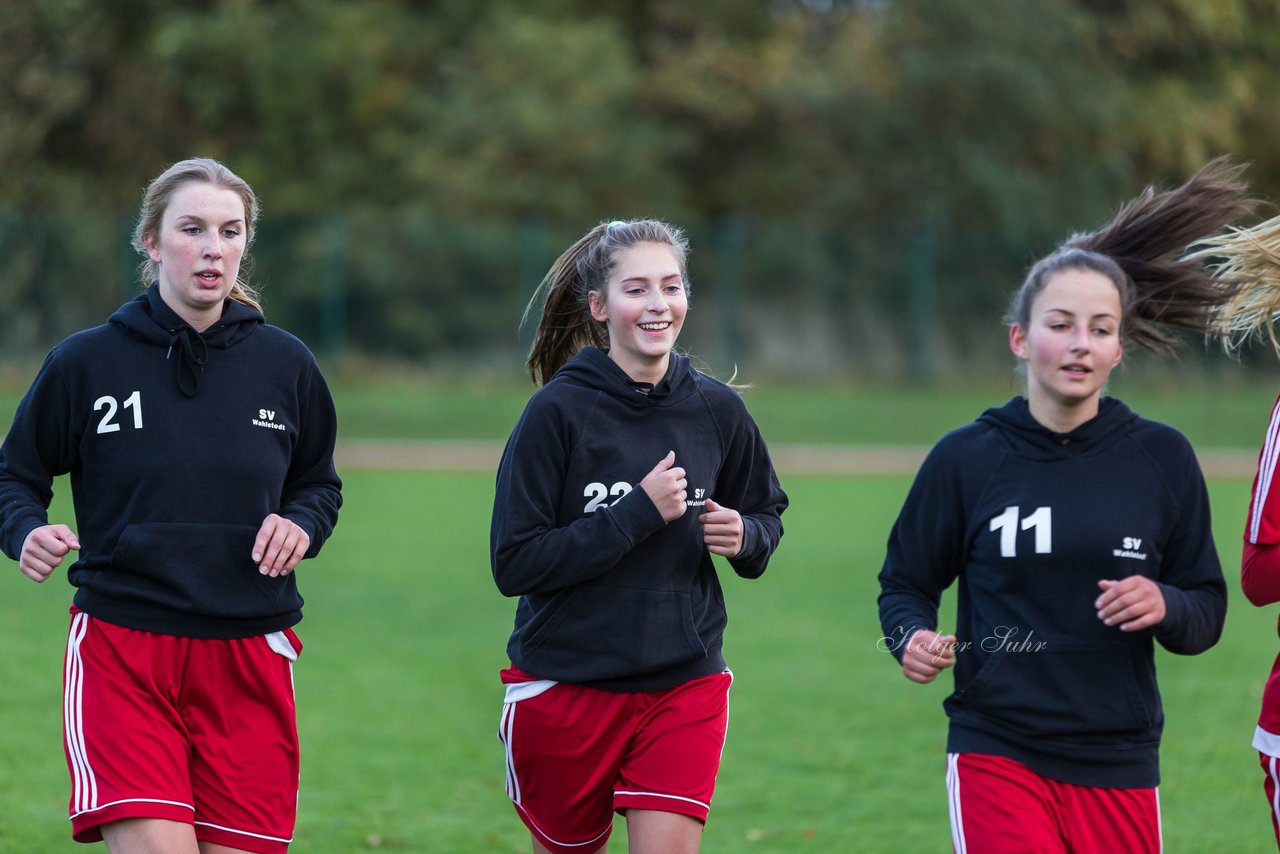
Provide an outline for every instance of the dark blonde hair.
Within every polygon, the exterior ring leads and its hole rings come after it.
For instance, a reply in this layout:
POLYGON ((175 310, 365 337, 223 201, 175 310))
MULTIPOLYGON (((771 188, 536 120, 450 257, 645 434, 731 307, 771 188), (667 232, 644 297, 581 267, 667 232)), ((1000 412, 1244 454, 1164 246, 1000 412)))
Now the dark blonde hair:
POLYGON ((686 295, 690 288, 687 273, 688 242, 680 229, 655 219, 605 222, 597 225, 571 246, 556 260, 535 291, 523 314, 526 321, 540 297, 544 299, 540 319, 526 364, 535 385, 543 385, 571 358, 588 345, 607 350, 609 345, 607 327, 591 316, 588 295, 593 290, 605 294, 608 279, 614 270, 618 252, 642 243, 655 243, 671 247, 676 254, 686 295))
MULTIPOLYGON (((158 266, 150 259, 146 241, 158 236, 163 215, 174 193, 189 183, 204 183, 235 192, 242 200, 245 212, 246 253, 241 262, 241 270, 251 269, 251 260, 247 254, 254 238, 259 209, 258 197, 247 183, 218 161, 207 158, 191 158, 173 164, 149 183, 145 191, 131 243, 144 259, 139 268, 140 280, 144 290, 157 280, 158 266)), ((260 310, 259 295, 243 278, 238 277, 229 294, 230 298, 260 310)))
POLYGON ((1032 303, 1054 275, 1065 270, 1091 270, 1109 277, 1119 292, 1122 310, 1121 337, 1158 354, 1173 352, 1180 340, 1162 327, 1173 327, 1204 333, 1210 331, 1215 322, 1215 311, 1234 297, 1244 280, 1233 271, 1211 267, 1203 253, 1187 251, 1206 242, 1236 219, 1255 210, 1259 200, 1249 196, 1247 185, 1240 177, 1246 167, 1219 156, 1205 165, 1182 186, 1160 193, 1150 186, 1123 206, 1111 222, 1094 232, 1074 235, 1052 253, 1035 263, 1011 302, 1005 321, 1026 328, 1029 324, 1032 303))

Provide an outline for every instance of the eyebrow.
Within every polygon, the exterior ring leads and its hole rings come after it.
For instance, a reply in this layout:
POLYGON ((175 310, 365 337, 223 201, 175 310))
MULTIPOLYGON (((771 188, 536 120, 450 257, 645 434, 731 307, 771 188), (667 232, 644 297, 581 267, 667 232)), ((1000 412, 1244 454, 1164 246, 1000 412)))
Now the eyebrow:
MULTIPOLYGON (((639 275, 622 279, 619 281, 623 283, 630 282, 647 282, 650 280, 648 276, 639 275)), ((661 277, 661 281, 665 282, 672 280, 682 280, 683 278, 682 274, 675 273, 661 277)))
MULTIPOLYGON (((202 224, 206 222, 203 218, 195 214, 181 214, 176 217, 176 222, 181 222, 185 220, 200 223, 202 224)), ((222 225, 243 225, 244 221, 241 217, 222 222, 222 225)))
MULTIPOLYGON (((1044 310, 1044 314, 1048 314, 1055 313, 1065 315, 1073 318, 1077 316, 1075 313, 1067 309, 1057 308, 1048 308, 1044 310)), ((1108 318, 1117 319, 1117 315, 1107 312, 1102 312, 1090 316, 1090 319, 1108 318)))

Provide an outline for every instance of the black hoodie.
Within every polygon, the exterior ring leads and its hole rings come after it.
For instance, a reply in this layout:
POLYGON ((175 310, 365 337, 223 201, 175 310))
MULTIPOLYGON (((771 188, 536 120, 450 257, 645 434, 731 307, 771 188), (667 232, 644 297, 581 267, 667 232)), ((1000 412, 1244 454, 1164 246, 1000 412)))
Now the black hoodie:
POLYGON ((1007 756, 1050 778, 1081 785, 1132 788, 1158 785, 1158 748, 1164 721, 1154 667, 1153 639, 1175 654, 1197 654, 1210 648, 1220 637, 1226 610, 1225 582, 1211 534, 1209 505, 1202 474, 1188 441, 1172 427, 1141 419, 1119 400, 1103 397, 1098 415, 1068 434, 1055 434, 1032 419, 1025 400, 1018 398, 941 439, 924 462, 889 538, 879 601, 884 642, 901 661, 904 641, 918 628, 936 629, 940 595, 957 579, 955 692, 943 703, 950 720, 948 753, 973 752, 1007 756), (1137 573, 1157 581, 1168 611, 1158 626, 1131 634, 1103 624, 1095 614, 1099 579, 1120 579, 1137 573))
POLYGON ((787 504, 764 443, 740 396, 726 385, 690 368, 688 359, 672 353, 666 377, 647 393, 601 350, 586 347, 532 397, 508 441, 498 471, 491 534, 492 572, 503 595, 520 597, 507 650, 513 665, 534 676, 621 691, 660 690, 725 669, 720 645, 727 620, 721 588, 698 519, 708 498, 740 513, 744 523, 743 547, 730 566, 744 578, 760 577, 783 532, 780 517, 787 504), (667 525, 639 483, 672 449, 688 480, 687 513, 667 525))
POLYGON ((337 522, 341 483, 332 464, 337 422, 332 399, 312 355, 296 337, 264 323, 260 311, 229 300, 219 321, 199 334, 167 307, 154 286, 113 313, 107 324, 72 335, 52 350, 18 409, 0 453, 0 547, 15 561, 30 530, 46 524, 53 477, 70 473, 80 551, 67 571, 78 608, 109 623, 166 634, 215 638, 245 637, 287 628, 301 620, 301 601, 293 574, 275 579, 260 575, 251 557, 252 544, 265 517, 273 512, 294 521, 311 536, 308 557, 316 555, 337 522))

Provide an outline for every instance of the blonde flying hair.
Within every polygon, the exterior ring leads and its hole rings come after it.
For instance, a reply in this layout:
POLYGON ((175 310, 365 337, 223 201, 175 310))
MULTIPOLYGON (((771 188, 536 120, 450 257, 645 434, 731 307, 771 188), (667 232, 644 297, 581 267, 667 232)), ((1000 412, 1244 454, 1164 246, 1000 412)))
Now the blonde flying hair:
MULTIPOLYGON (((140 282, 144 291, 158 279, 158 267, 150 258, 146 244, 147 238, 157 238, 163 216, 173 194, 188 183, 203 183, 235 192, 240 198, 244 205, 246 236, 245 254, 241 262, 241 271, 252 266, 248 251, 253 242, 260 204, 250 185, 221 163, 209 158, 190 158, 173 164, 149 183, 143 195, 142 203, 132 237, 131 245, 144 259, 139 268, 140 282)), ((228 297, 261 311, 259 294, 243 278, 237 277, 228 297)))
POLYGON ((1107 276, 1117 287, 1122 305, 1121 337, 1151 351, 1168 355, 1181 343, 1165 326, 1210 334, 1221 321, 1217 312, 1238 299, 1245 281, 1244 270, 1208 264, 1206 252, 1187 250, 1214 242, 1233 221, 1254 211, 1259 202, 1248 194, 1247 184, 1240 178, 1246 167, 1221 156, 1207 163, 1180 187, 1159 193, 1151 185, 1121 208, 1112 221, 1093 232, 1071 236, 1064 244, 1034 265, 1014 297, 1005 318, 1007 323, 1029 326, 1031 304, 1054 274, 1068 269, 1091 270, 1107 276))
POLYGON ((1251 340, 1267 340, 1280 357, 1280 345, 1275 328, 1277 316, 1280 312, 1280 217, 1274 217, 1249 228, 1233 228, 1227 233, 1205 241, 1195 256, 1206 260, 1221 277, 1244 282, 1216 312, 1211 332, 1221 338, 1225 350, 1235 356, 1251 340))
POLYGON ((607 350, 609 346, 607 326, 591 317, 587 294, 593 290, 605 295, 607 282, 615 267, 619 251, 643 243, 655 243, 671 247, 676 254, 686 295, 690 289, 687 272, 688 242, 680 229, 658 220, 639 219, 635 220, 605 222, 594 227, 565 251, 554 263, 537 288, 526 307, 521 323, 527 320, 539 299, 543 298, 542 312, 526 365, 536 386, 544 385, 570 359, 588 345, 607 350))

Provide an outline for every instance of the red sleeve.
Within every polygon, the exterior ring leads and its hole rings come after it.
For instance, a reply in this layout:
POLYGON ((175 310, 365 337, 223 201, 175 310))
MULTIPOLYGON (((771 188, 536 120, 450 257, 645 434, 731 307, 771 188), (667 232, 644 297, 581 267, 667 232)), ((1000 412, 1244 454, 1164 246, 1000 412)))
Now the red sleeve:
POLYGON ((1257 472, 1254 480, 1248 517, 1244 537, 1246 544, 1271 545, 1280 544, 1280 479, 1275 478, 1280 462, 1280 398, 1278 398, 1271 414, 1266 434, 1260 451, 1257 472))
POLYGON ((1264 606, 1280 601, 1280 545, 1261 545, 1245 542, 1243 547, 1241 577, 1242 589, 1249 601, 1256 606, 1264 606))

